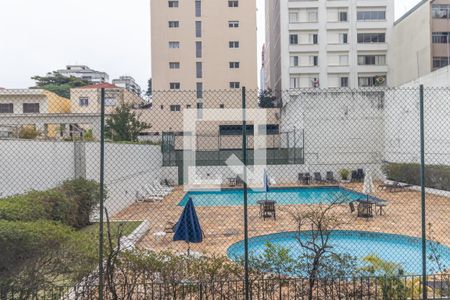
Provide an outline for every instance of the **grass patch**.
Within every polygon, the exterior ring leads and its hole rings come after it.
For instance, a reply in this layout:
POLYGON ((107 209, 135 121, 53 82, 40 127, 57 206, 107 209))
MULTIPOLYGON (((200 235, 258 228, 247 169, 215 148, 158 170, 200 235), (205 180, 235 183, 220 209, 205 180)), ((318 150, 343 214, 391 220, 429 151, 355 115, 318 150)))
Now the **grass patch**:
MULTIPOLYGON (((122 223, 123 225, 123 232, 124 236, 127 236, 131 234, 142 222, 143 221, 126 221, 122 222, 112 222, 110 223, 111 229, 111 231, 113 235, 117 234, 119 230, 119 225, 120 227, 122 223)), ((80 232, 87 235, 91 235, 92 234, 98 236, 99 230, 99 223, 95 223, 81 229, 80 232)), ((107 229, 106 222, 104 225, 104 232, 106 238, 107 229)))

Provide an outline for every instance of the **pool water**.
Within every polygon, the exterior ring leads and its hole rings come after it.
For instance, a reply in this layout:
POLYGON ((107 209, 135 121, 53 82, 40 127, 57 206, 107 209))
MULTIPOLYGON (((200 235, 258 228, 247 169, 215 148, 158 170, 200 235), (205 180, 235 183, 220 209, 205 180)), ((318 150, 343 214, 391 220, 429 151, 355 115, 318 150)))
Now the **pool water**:
MULTIPOLYGON (((352 201, 367 196, 344 188, 336 187, 297 187, 295 188, 273 188, 267 194, 267 199, 277 201, 278 205, 301 204, 313 204, 330 202, 336 199, 336 197, 345 197, 346 200, 352 201)), ((192 197, 195 206, 243 206, 243 191, 236 189, 225 189, 220 191, 205 190, 199 191, 189 191, 179 203, 178 205, 183 206, 187 203, 189 197, 192 197)), ((257 205, 257 201, 266 199, 266 193, 261 191, 248 190, 248 205, 257 205)))
MULTIPOLYGON (((332 232, 330 240, 330 244, 334 253, 343 254, 348 254, 358 259, 362 267, 364 264, 362 259, 370 255, 375 255, 383 260, 395 263, 400 264, 405 272, 410 275, 417 275, 422 273, 422 264, 421 239, 402 235, 356 231, 341 231, 337 230, 332 232)), ((268 243, 272 245, 289 249, 289 255, 293 258, 299 257, 304 251, 297 240, 298 236, 298 232, 283 232, 274 234, 255 237, 249 239, 249 254, 257 257, 262 255, 268 243)), ((450 248, 433 242, 429 241, 428 246, 433 246, 441 257, 441 263, 445 266, 450 267, 450 248)), ((227 251, 227 254, 231 259, 236 260, 243 257, 244 253, 244 243, 241 241, 230 246, 227 251)), ((428 272, 436 272, 438 269, 435 262, 427 260, 428 272)), ((307 239, 308 233, 302 235, 302 239, 307 239)))

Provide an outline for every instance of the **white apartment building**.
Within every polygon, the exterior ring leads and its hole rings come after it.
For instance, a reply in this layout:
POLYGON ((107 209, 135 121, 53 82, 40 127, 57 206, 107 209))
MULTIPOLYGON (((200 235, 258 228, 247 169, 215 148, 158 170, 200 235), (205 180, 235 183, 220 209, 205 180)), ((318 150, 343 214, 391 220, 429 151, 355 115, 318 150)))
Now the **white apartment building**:
POLYGON ((266 66, 269 70, 265 72, 270 74, 270 88, 277 90, 318 87, 322 88, 383 86, 387 84, 387 79, 390 72, 387 59, 389 41, 391 37, 394 18, 394 2, 389 0, 266 0, 266 56, 268 56, 266 66))
POLYGON ((135 94, 140 96, 142 91, 140 86, 136 82, 134 78, 130 76, 121 76, 117 79, 113 79, 112 82, 113 85, 123 88, 135 94))
POLYGON ((62 69, 55 71, 62 75, 68 77, 72 76, 95 83, 99 83, 108 82, 109 80, 109 76, 107 73, 94 70, 85 65, 68 65, 67 64, 66 69, 62 69))

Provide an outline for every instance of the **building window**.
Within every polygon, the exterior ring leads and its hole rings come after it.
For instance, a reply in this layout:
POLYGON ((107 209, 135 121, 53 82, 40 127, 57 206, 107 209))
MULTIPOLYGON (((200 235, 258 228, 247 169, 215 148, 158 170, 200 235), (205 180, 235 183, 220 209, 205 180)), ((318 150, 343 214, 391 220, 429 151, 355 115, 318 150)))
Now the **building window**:
POLYGON ((177 0, 169 0, 168 2, 168 6, 171 8, 179 7, 179 1, 177 0))
POLYGON ((299 56, 290 56, 290 66, 293 67, 298 67, 299 65, 299 56))
POLYGON ((348 15, 347 11, 340 11, 339 14, 339 21, 342 22, 347 22, 348 20, 348 15))
POLYGON ((177 112, 181 111, 181 106, 179 105, 170 105, 170 111, 173 112, 177 112))
POLYGON ((386 18, 386 12, 384 11, 358 11, 357 14, 357 20, 360 21, 374 21, 385 20, 386 18))
POLYGON ((173 90, 178 90, 182 87, 181 86, 179 82, 171 82, 169 85, 170 89, 173 90))
POLYGON ((318 66, 318 58, 319 60, 318 56, 310 56, 310 65, 313 66, 318 66))
POLYGON ((358 83, 359 87, 365 87, 382 86, 386 86, 386 77, 385 75, 382 75, 378 76, 358 77, 358 83))
POLYGON ((89 106, 89 98, 87 97, 80 97, 79 100, 79 105, 82 106, 89 106))
POLYGON ((386 65, 386 56, 384 55, 359 55, 358 58, 358 64, 361 65, 386 65))
POLYGON ((23 106, 23 113, 40 113, 40 104, 38 103, 24 103, 23 106))
POLYGON ((230 41, 229 44, 229 48, 239 48, 239 41, 230 41))
POLYGON ((348 33, 340 33, 339 35, 339 39, 341 44, 348 44, 348 33))
POLYGON ((14 112, 14 107, 13 103, 0 103, 0 113, 9 114, 15 113, 14 112))
POLYGON ((450 43, 450 32, 433 32, 432 37, 432 42, 435 43, 442 43, 447 44, 445 43, 450 43))
POLYGON ((340 87, 349 87, 349 78, 347 77, 341 77, 340 80, 340 87))
POLYGON ((186 106, 187 109, 190 109, 191 107, 190 103, 189 105, 188 103, 186 106))
POLYGON ((169 44, 169 48, 174 49, 176 49, 180 48, 180 42, 176 41, 170 41, 169 44))
POLYGON ((229 27, 232 28, 238 28, 239 26, 239 21, 229 21, 228 24, 229 27))
POLYGON ((229 62, 229 68, 232 69, 236 69, 240 68, 240 62, 229 62))
POLYGON ((440 68, 448 66, 449 64, 450 57, 433 57, 433 68, 437 69, 440 68))
POLYGON ((169 28, 178 28, 179 26, 179 21, 171 21, 167 22, 169 23, 169 28))
POLYGON ((314 44, 318 44, 318 34, 310 34, 310 43, 314 44))
POLYGON ((179 69, 180 67, 180 63, 178 62, 169 62, 169 68, 172 69, 179 69))
POLYGON ((201 58, 202 56, 202 43, 201 41, 197 41, 196 44, 196 58, 201 58))
POLYGON ((300 77, 291 77, 290 80, 290 87, 291 89, 295 89, 300 88, 300 77))
POLYGON ((195 16, 197 17, 201 17, 201 1, 197 0, 195 2, 195 16))
POLYGON ((308 22, 313 23, 319 22, 318 21, 318 11, 316 10, 312 11, 308 11, 308 22))
POLYGON ((298 35, 296 34, 290 34, 289 39, 290 44, 293 45, 297 45, 298 43, 298 35))
POLYGON ((203 103, 199 102, 197 104, 197 108, 198 110, 202 110, 203 108, 203 103))
POLYGON ((203 83, 199 82, 197 83, 196 84, 196 98, 198 99, 202 99, 203 97, 203 83))
POLYGON ((231 82, 230 81, 229 86, 231 89, 236 89, 240 88, 240 82, 231 82))
POLYGON ((450 19, 450 4, 433 4, 432 7, 432 14, 433 18, 440 19, 450 19))
POLYGON ((239 5, 239 1, 235 0, 231 0, 229 1, 228 2, 228 7, 238 7, 239 5))
POLYGON ((357 37, 358 43, 385 43, 385 33, 358 33, 357 37))
POLYGON ((299 13, 297 12, 289 12, 289 22, 291 23, 295 23, 299 22, 299 13))
POLYGON ((224 104, 220 104, 219 108, 220 106, 220 109, 224 109, 225 107, 225 105, 224 104))
POLYGON ((195 27, 196 37, 199 38, 202 36, 202 22, 200 21, 195 21, 195 27))
POLYGON ((202 62, 196 62, 196 78, 202 78, 202 62))

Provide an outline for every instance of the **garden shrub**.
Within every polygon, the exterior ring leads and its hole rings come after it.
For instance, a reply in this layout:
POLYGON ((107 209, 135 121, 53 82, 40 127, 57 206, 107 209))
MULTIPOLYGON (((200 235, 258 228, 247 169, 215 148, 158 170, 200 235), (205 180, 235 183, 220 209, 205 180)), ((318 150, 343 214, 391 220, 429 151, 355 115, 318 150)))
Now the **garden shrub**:
POLYGON ((54 221, 58 221, 64 224, 77 228, 81 228, 90 224, 89 218, 92 212, 99 203, 99 186, 96 182, 83 179, 77 179, 64 182, 62 185, 54 189, 45 191, 32 191, 22 195, 11 196, 0 200, 0 220, 21 221, 34 221, 42 219, 54 221))
POLYGON ((61 192, 54 190, 50 190, 48 191, 33 191, 23 195, 12 196, 1 200, 0 203, 0 220, 19 221, 33 221, 43 219, 62 222, 67 225, 73 225, 76 218, 76 205, 61 192))
MULTIPOLYGON (((0 220, 0 280, 3 281, 13 278, 17 278, 20 273, 31 267, 41 259, 43 255, 47 255, 59 247, 68 240, 72 231, 70 227, 57 223, 43 220, 32 222, 20 222, 0 220)), ((5 282, 0 283, 5 284, 5 282)))
MULTIPOLYGON (((384 172, 388 179, 391 180, 416 185, 420 185, 420 165, 411 163, 388 163, 384 165, 384 172)), ((450 166, 444 165, 426 165, 425 172, 425 183, 426 187, 431 188, 442 190, 450 191, 450 166)))
POLYGON ((72 225, 76 228, 81 228, 86 226, 90 224, 90 216, 93 211, 99 203, 100 199, 99 189, 99 185, 96 181, 83 179, 82 178, 78 179, 66 181, 59 188, 67 197, 71 201, 76 204, 77 208, 77 212, 76 217, 72 225))

